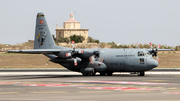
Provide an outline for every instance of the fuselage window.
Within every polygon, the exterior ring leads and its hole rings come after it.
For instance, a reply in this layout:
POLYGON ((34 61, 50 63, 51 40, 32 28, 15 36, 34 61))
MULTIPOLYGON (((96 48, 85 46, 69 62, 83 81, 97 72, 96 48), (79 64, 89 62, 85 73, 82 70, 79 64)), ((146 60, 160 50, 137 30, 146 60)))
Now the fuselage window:
POLYGON ((144 54, 141 50, 139 53, 138 51, 138 56, 144 56, 144 54))
POLYGON ((140 64, 144 64, 144 58, 140 58, 140 60, 139 58, 140 64))
POLYGON ((140 62, 144 62, 144 58, 140 58, 140 62))

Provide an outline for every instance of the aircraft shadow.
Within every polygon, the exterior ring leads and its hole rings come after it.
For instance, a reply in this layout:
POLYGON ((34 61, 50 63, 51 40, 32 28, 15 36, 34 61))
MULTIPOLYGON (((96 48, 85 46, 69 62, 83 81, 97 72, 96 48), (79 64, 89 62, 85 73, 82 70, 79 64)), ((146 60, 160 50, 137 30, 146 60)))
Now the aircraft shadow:
POLYGON ((103 76, 97 75, 93 76, 89 76, 75 75, 19 75, 5 76, 0 76, 0 80, 11 80, 26 79, 39 79, 54 78, 77 78, 75 79, 80 78, 90 78, 99 77, 103 78, 101 77, 108 78, 106 77, 110 78, 113 77, 111 78, 116 77, 150 77, 146 75, 147 76, 139 76, 135 75, 121 74, 114 74, 116 75, 108 76, 103 76))

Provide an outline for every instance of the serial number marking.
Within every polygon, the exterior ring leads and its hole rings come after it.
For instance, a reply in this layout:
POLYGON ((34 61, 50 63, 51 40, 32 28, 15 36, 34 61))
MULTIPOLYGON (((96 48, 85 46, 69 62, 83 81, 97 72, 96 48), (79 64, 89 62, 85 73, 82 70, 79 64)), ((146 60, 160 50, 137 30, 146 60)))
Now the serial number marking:
POLYGON ((135 55, 116 55, 116 57, 135 57, 135 55))

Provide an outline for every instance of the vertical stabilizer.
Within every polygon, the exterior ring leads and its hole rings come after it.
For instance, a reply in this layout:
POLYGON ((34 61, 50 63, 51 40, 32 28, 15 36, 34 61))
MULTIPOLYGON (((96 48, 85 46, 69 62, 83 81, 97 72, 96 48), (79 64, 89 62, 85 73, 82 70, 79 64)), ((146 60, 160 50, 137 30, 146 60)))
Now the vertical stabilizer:
POLYGON ((64 48, 62 47, 56 46, 53 39, 48 27, 44 14, 41 12, 37 14, 36 25, 35 32, 34 45, 34 49, 53 49, 64 48))

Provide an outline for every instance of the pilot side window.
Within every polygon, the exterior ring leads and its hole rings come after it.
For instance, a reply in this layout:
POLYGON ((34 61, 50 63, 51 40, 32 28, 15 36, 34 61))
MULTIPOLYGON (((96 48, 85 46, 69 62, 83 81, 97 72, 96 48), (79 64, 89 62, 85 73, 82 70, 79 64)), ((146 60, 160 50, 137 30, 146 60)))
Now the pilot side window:
POLYGON ((139 58, 140 64, 144 64, 144 58, 140 58, 140 60, 139 58))
POLYGON ((144 53, 141 51, 139 51, 138 54, 138 56, 144 56, 144 53))
POLYGON ((144 62, 144 58, 140 58, 140 62, 144 62))

